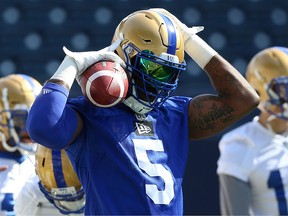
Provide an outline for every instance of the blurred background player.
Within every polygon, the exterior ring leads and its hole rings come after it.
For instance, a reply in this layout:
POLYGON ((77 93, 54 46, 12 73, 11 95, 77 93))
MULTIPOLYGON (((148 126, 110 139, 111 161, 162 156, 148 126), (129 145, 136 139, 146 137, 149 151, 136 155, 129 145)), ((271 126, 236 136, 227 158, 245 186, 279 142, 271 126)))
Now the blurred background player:
POLYGON ((284 47, 270 47, 258 53, 253 57, 248 65, 246 73, 246 78, 259 94, 262 101, 259 106, 260 114, 251 121, 225 134, 220 141, 220 157, 218 161, 218 168, 217 172, 219 176, 221 211, 222 215, 288 215, 288 136, 288 49, 284 47))
POLYGON ((27 170, 23 171, 20 170, 20 164, 29 157, 29 153, 33 153, 36 149, 36 144, 30 139, 26 130, 26 121, 29 110, 36 97, 39 93, 42 87, 40 83, 33 78, 29 76, 21 74, 13 74, 0 78, 0 142, 1 140, 0 149, 0 166, 7 168, 0 172, 0 215, 7 215, 5 214, 13 215, 14 196, 16 195, 24 183, 27 170), (21 179, 24 181, 16 181, 21 179))
POLYGON ((16 198, 14 208, 16 216, 35 215, 41 216, 44 215, 75 215, 73 214, 83 215, 85 204, 85 195, 80 182, 71 164, 69 159, 64 150, 52 150, 40 145, 38 145, 35 157, 35 166, 29 160, 30 166, 34 167, 36 172, 31 173, 24 186, 16 198))
POLYGON ((44 85, 42 93, 35 101, 29 113, 27 123, 31 137, 39 143, 53 149, 65 149, 76 171, 85 191, 86 197, 85 214, 90 215, 128 215, 183 215, 183 202, 182 183, 188 155, 188 139, 197 139, 211 136, 231 125, 257 107, 259 100, 258 96, 254 90, 238 71, 197 35, 175 17, 167 11, 159 9, 136 11, 122 20, 115 31, 112 45, 105 50, 78 53, 65 51, 66 57, 50 80, 44 85), (128 97, 121 103, 109 108, 96 107, 83 97, 67 98, 75 77, 78 80, 84 70, 89 66, 103 59, 110 59, 118 62, 125 68, 130 77, 128 97), (186 68, 184 57, 184 51, 206 71, 216 91, 215 95, 204 94, 194 98, 171 95, 177 87, 179 76, 186 68))

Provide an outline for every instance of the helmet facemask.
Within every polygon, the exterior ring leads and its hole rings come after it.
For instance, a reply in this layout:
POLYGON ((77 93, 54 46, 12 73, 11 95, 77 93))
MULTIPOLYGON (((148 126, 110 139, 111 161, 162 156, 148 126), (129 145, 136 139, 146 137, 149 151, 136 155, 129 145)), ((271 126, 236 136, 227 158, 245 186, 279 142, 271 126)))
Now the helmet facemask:
POLYGON ((140 103, 145 106, 149 108, 157 108, 161 106, 168 98, 173 93, 177 86, 178 82, 178 78, 181 71, 185 70, 186 66, 185 61, 181 64, 176 56, 165 53, 161 54, 160 57, 156 56, 152 51, 146 50, 141 51, 132 44, 128 44, 124 49, 125 58, 130 61, 126 61, 127 69, 126 71, 129 72, 130 77, 129 94, 134 98, 140 103), (132 52, 137 54, 130 59, 128 54, 132 52))
POLYGON ((76 191, 75 187, 71 186, 70 187, 58 188, 51 188, 51 190, 47 189, 42 183, 41 180, 38 184, 41 191, 45 196, 48 200, 51 203, 63 214, 68 214, 75 213, 75 214, 79 213, 83 213, 85 205, 86 200, 84 192, 82 186, 80 190, 76 191))
POLYGON ((10 109, 7 101, 6 103, 4 97, 3 99, 3 104, 7 103, 8 104, 7 109, 0 111, 0 115, 2 119, 1 123, 0 121, 0 126, 8 132, 8 139, 6 136, 1 130, 0 133, 1 139, 4 149, 10 152, 13 152, 17 150, 18 150, 23 154, 25 154, 25 152, 35 152, 36 150, 36 146, 37 144, 31 140, 27 132, 26 127, 26 122, 29 110, 28 106, 24 104, 17 104, 14 109, 10 109))
POLYGON ((275 117, 276 118, 285 119, 283 120, 288 120, 288 76, 281 76, 271 80, 271 81, 267 88, 267 93, 269 97, 269 98, 264 105, 265 110, 275 117))
POLYGON ((26 129, 26 122, 29 110, 33 102, 40 91, 42 86, 34 79, 28 76, 19 74, 15 75, 13 74, 0 79, 0 140, 4 149, 9 152, 14 152, 18 150, 21 154, 25 154, 29 152, 35 152, 36 148, 36 143, 31 140, 26 129))

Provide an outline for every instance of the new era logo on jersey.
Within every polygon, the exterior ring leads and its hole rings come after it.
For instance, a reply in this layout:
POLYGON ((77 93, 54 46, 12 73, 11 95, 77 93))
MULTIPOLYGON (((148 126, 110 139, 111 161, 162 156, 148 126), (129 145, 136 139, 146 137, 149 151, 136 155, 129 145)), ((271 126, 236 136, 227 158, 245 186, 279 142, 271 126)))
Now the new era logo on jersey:
POLYGON ((42 94, 47 94, 52 92, 52 90, 51 89, 47 89, 43 88, 42 90, 42 94))
POLYGON ((138 122, 139 120, 140 122, 145 120, 146 119, 146 115, 142 114, 139 114, 135 113, 135 116, 138 122))
POLYGON ((137 122, 135 123, 136 129, 136 131, 135 131, 137 135, 142 136, 153 136, 154 134, 153 123, 151 122, 146 121, 144 122, 137 122))

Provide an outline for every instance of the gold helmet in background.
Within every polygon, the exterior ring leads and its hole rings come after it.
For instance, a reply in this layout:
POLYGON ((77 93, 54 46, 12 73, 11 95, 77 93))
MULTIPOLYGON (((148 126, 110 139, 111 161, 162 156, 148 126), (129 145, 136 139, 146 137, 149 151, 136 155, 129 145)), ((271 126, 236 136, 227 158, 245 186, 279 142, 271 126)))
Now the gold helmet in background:
POLYGON ((40 83, 32 77, 22 74, 13 74, 0 78, 0 138, 2 146, 6 151, 13 152, 17 150, 24 151, 35 151, 36 147, 35 143, 31 141, 26 129, 26 121, 29 110, 37 96, 40 92, 42 87, 40 83))
POLYGON ((174 23, 166 16, 160 13, 150 10, 140 10, 129 15, 121 21, 116 30, 112 42, 121 38, 123 39, 120 45, 116 50, 117 54, 124 60, 127 66, 126 71, 130 74, 129 95, 123 102, 137 113, 143 114, 149 111, 155 107, 161 106, 173 92, 177 88, 179 74, 186 69, 186 64, 184 58, 184 39, 174 23))
POLYGON ((36 173, 39 178, 39 187, 46 197, 60 212, 64 214, 77 213, 82 213, 84 209, 86 199, 82 186, 77 176, 65 151, 66 150, 52 150, 41 145, 38 145, 35 157, 35 161, 36 173))
POLYGON ((246 78, 258 93, 260 97, 260 101, 259 109, 264 111, 264 109, 279 118, 288 119, 288 48, 284 47, 271 47, 263 50, 258 53, 252 58, 247 67, 246 74, 246 78), (275 107, 278 107, 279 111, 275 112, 275 107))

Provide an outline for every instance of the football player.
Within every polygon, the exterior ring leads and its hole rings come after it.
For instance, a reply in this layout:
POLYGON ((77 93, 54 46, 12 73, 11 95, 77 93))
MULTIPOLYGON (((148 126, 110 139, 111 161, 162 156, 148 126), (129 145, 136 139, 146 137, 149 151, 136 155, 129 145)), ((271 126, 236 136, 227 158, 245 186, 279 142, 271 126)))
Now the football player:
POLYGON ((225 134, 220 141, 220 157, 218 161, 218 168, 217 172, 219 176, 220 190, 221 211, 222 215, 288 215, 288 151, 287 147, 288 143, 288 49, 284 47, 271 47, 263 50, 256 54, 251 60, 247 67, 246 74, 247 79, 260 95, 259 115, 249 122, 225 134))
MULTIPOLYGON (((34 215, 75 215, 73 214, 83 215, 85 204, 85 195, 81 184, 73 168, 67 155, 64 150, 52 150, 40 145, 38 145, 35 157, 35 166, 34 168, 36 172, 31 173, 25 184, 25 185, 19 193, 15 200, 14 210, 17 216, 34 215)), ((30 166, 34 164, 29 161, 30 166)))
POLYGON ((22 173, 20 169, 20 164, 29 157, 29 153, 34 152, 36 145, 29 137, 26 128, 26 121, 29 110, 36 97, 39 93, 42 87, 40 83, 33 78, 29 76, 21 74, 13 74, 0 78, 0 158, 0 165, 3 169, 0 173, 0 215, 13 214, 14 198, 24 183, 25 181, 25 172, 22 173), (24 180, 17 182, 20 184, 16 184, 16 180, 20 179, 24 180))
POLYGON ((258 95, 240 73, 195 33, 197 29, 189 28, 166 10, 158 9, 135 11, 122 20, 116 29, 111 45, 105 49, 98 51, 82 52, 78 53, 65 50, 66 56, 56 72, 44 86, 41 95, 37 98, 30 111, 27 123, 31 137, 38 142, 52 149, 65 149, 74 167, 86 194, 85 214, 90 215, 134 214, 151 215, 179 215, 183 214, 182 183, 187 158, 189 139, 197 139, 211 136, 232 124, 257 107, 259 100, 258 95), (69 90, 76 76, 77 81, 84 70, 89 66, 103 59, 108 59, 120 63, 127 71, 129 78, 129 93, 123 102, 109 108, 102 108, 95 106, 82 97, 68 99, 69 90), (172 96, 181 73, 185 73, 186 65, 184 59, 184 51, 206 71, 216 91, 215 95, 201 95, 194 98, 178 96, 172 96))

